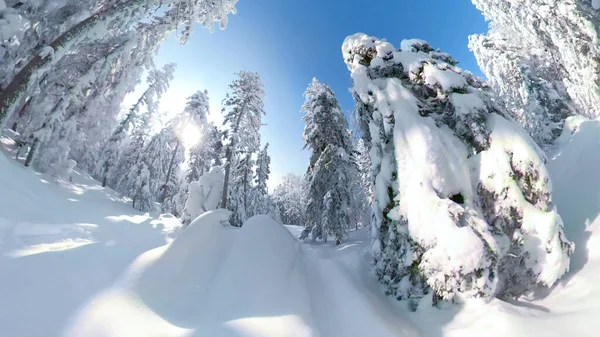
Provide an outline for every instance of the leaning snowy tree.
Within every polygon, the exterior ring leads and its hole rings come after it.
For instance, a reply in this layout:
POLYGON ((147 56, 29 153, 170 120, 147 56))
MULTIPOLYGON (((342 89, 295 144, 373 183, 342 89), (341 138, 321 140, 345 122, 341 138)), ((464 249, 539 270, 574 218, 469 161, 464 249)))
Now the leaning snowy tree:
POLYGON ((249 190, 246 184, 251 182, 251 173, 248 177, 248 167, 242 168, 244 162, 249 165, 250 156, 257 151, 260 145, 259 132, 262 116, 266 114, 264 108, 264 91, 262 81, 257 73, 245 71, 237 73, 238 77, 229 87, 230 91, 223 102, 224 124, 229 126, 225 148, 225 174, 221 204, 221 208, 228 208, 229 188, 231 183, 230 178, 233 164, 239 172, 243 172, 244 177, 240 177, 236 181, 245 183, 242 189, 249 190))
POLYGON ((362 34, 346 37, 342 49, 344 58, 353 80, 352 92, 357 104, 366 143, 370 145, 374 191, 372 232, 373 236, 372 255, 376 273, 388 293, 399 299, 417 299, 432 293, 434 303, 441 299, 449 300, 457 295, 486 298, 518 296, 538 285, 551 286, 568 271, 573 244, 565 238, 562 221, 552 201, 551 181, 541 155, 531 138, 507 117, 507 113, 492 101, 480 80, 458 67, 450 55, 436 51, 423 40, 405 40, 398 51, 388 42, 362 34))
MULTIPOLYGON (((102 150, 100 165, 98 169, 102 180, 102 186, 106 186, 108 179, 112 172, 111 171, 116 164, 119 157, 119 153, 123 141, 126 137, 129 130, 139 117, 141 108, 145 106, 147 109, 147 114, 152 114, 156 112, 156 109, 161 96, 167 90, 172 79, 175 68, 175 64, 170 63, 163 66, 162 70, 151 70, 147 78, 148 87, 140 96, 138 100, 132 105, 125 117, 114 131, 102 150)), ((146 125, 141 128, 148 127, 146 125)), ((151 118, 146 117, 147 120, 151 118)))
POLYGON ((138 31, 130 29, 137 23, 153 22, 161 29, 154 43, 161 43, 169 33, 181 27, 180 41, 184 42, 188 39, 193 23, 198 22, 211 29, 215 22, 220 22, 222 28, 227 24, 227 14, 235 11, 236 0, 205 1, 169 0, 148 0, 102 1, 91 6, 89 0, 85 0, 76 8, 72 15, 55 16, 51 15, 59 12, 54 9, 71 4, 65 2, 35 1, 39 5, 48 3, 48 11, 28 10, 25 5, 25 11, 21 13, 13 8, 9 12, 9 20, 0 22, 0 30, 8 33, 7 40, 28 41, 21 49, 6 52, 0 50, 2 58, 14 59, 19 56, 19 64, 10 66, 6 74, 1 74, 2 90, 0 90, 0 122, 4 123, 5 117, 11 117, 12 113, 25 103, 43 78, 45 73, 66 55, 84 43, 90 43, 120 32, 131 31, 134 35, 138 31), (42 46, 34 39, 19 34, 36 34, 35 29, 27 29, 30 25, 24 20, 21 28, 19 21, 21 17, 27 18, 31 16, 34 21, 32 26, 38 27, 46 40, 42 46), (161 17, 154 15, 162 5, 161 17), (44 22, 49 16, 53 19, 44 22))
POLYGON ((205 173, 209 170, 212 165, 211 161, 212 157, 212 152, 215 141, 213 131, 213 125, 208 123, 207 118, 209 111, 209 103, 208 92, 206 91, 198 91, 187 98, 186 106, 181 117, 183 129, 191 124, 191 128, 198 131, 198 135, 199 139, 196 143, 189 146, 189 158, 188 162, 189 166, 187 175, 188 184, 193 181, 197 181, 205 173))
POLYGON ((332 90, 326 85, 314 78, 304 93, 305 102, 300 110, 306 115, 302 118, 306 123, 303 135, 305 143, 305 148, 310 148, 312 153, 306 174, 308 198, 306 213, 306 227, 301 236, 303 240, 310 233, 313 241, 320 239, 326 242, 328 235, 334 236, 337 244, 341 242, 350 223, 349 211, 352 206, 352 179, 356 179, 358 172, 355 161, 352 141, 350 135, 346 118, 332 90))

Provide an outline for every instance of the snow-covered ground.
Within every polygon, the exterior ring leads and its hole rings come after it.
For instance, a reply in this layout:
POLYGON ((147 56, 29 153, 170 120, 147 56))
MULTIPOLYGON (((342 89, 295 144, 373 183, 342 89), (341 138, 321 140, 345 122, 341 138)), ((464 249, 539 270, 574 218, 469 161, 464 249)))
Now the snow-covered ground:
POLYGON ((25 168, 0 152, 0 336, 29 337, 43 336, 96 337, 145 336, 324 336, 428 336, 597 336, 597 319, 600 315, 600 289, 597 285, 600 265, 600 121, 572 122, 573 136, 566 134, 560 140, 560 147, 550 154, 549 170, 553 178, 555 201, 564 220, 567 235, 577 246, 569 274, 550 291, 541 291, 532 298, 509 303, 498 300, 487 303, 472 300, 438 309, 423 305, 416 313, 408 312, 405 304, 386 297, 369 271, 365 253, 369 240, 365 230, 354 231, 341 246, 304 244, 295 240, 301 228, 280 226, 265 216, 253 217, 240 229, 222 225, 229 213, 221 210, 206 213, 197 219, 171 242, 169 233, 176 224, 175 219, 138 213, 112 191, 102 188, 87 175, 74 172, 73 182, 55 181, 25 168))

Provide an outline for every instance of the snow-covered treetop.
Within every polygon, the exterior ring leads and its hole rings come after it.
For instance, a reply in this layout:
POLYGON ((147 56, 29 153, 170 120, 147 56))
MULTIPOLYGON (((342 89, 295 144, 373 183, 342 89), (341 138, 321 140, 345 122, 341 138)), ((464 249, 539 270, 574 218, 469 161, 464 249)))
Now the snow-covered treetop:
POLYGON ((229 91, 223 102, 224 121, 224 125, 228 124, 238 132, 232 136, 237 138, 236 143, 248 151, 253 152, 257 150, 260 144, 258 137, 258 132, 261 125, 262 116, 266 114, 264 106, 264 98, 265 94, 262 81, 258 73, 246 71, 240 71, 237 78, 229 86, 229 91))
MULTIPOLYGON (((458 135, 472 145, 475 150, 485 148, 487 140, 481 125, 470 122, 474 119, 482 121, 482 111, 489 109, 498 110, 482 90, 486 87, 481 80, 455 66, 456 62, 452 59, 450 63, 446 62, 447 58, 439 56, 444 54, 436 51, 424 40, 408 40, 400 44, 409 50, 396 49, 387 41, 368 36, 362 33, 357 33, 346 38, 342 47, 343 57, 355 83, 354 92, 364 102, 374 102, 379 99, 373 96, 373 91, 365 84, 373 80, 383 86, 385 78, 392 77, 406 78, 424 87, 416 96, 427 104, 408 98, 402 102, 416 107, 422 116, 431 116, 440 123, 452 125, 458 135), (448 100, 451 104, 444 103, 448 100)), ((388 107, 384 114, 392 114, 388 107)))
POLYGON ((193 122, 199 127, 207 123, 207 117, 209 113, 209 105, 208 90, 198 91, 187 98, 187 102, 184 111, 184 118, 188 119, 193 122))
POLYGON ((214 23, 219 23, 221 29, 225 29, 228 21, 228 14, 236 14, 236 4, 238 0, 222 0, 218 1, 196 0, 172 0, 168 2, 170 16, 177 22, 183 25, 182 32, 179 37, 182 42, 186 42, 191 32, 193 23, 197 22, 212 32, 214 29, 214 23))
POLYGON ((347 149, 351 148, 351 142, 347 130, 347 120, 332 90, 325 84, 320 82, 314 77, 304 93, 305 101, 301 110, 305 115, 303 119, 306 123, 303 135, 305 146, 310 148, 319 152, 325 150, 320 147, 324 144, 329 144, 343 149, 347 149))
POLYGON ((156 102, 164 92, 168 89, 170 82, 174 77, 174 72, 177 64, 171 63, 167 63, 159 70, 154 69, 149 72, 147 79, 148 85, 148 89, 147 93, 144 98, 149 110, 154 110, 156 102))

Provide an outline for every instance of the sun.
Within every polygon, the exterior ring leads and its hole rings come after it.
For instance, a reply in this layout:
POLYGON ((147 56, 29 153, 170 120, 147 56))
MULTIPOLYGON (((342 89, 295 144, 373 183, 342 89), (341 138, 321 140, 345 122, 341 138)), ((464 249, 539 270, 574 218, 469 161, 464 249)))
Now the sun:
POLYGON ((185 145, 187 148, 193 147, 198 144, 201 138, 201 132, 200 128, 199 128, 193 124, 187 124, 183 129, 183 130, 181 134, 181 140, 185 145))

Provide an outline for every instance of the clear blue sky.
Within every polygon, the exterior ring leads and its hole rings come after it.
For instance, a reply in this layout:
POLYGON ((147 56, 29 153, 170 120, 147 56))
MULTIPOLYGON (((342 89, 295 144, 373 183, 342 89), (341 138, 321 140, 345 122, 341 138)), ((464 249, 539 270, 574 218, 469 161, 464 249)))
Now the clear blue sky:
POLYGON ((474 58, 467 46, 469 34, 485 32, 488 28, 483 18, 469 0, 349 0, 345 1, 325 0, 239 0, 237 14, 230 16, 227 29, 210 33, 198 25, 187 44, 181 47, 173 36, 162 47, 156 63, 176 62, 178 66, 174 80, 161 105, 163 109, 174 112, 183 108, 187 96, 200 89, 208 89, 211 102, 211 113, 219 114, 221 102, 229 84, 234 78, 234 73, 240 70, 257 71, 261 76, 265 85, 267 114, 262 132, 262 142, 269 142, 272 159, 272 187, 286 172, 304 173, 308 162, 309 150, 302 150, 303 144, 301 137, 304 125, 299 110, 303 102, 302 94, 313 76, 327 83, 337 95, 343 109, 348 112, 354 104, 348 90, 351 84, 349 74, 341 56, 341 44, 346 36, 359 32, 386 39, 397 47, 403 38, 418 38, 427 40, 433 47, 452 54, 462 68, 481 75, 474 58))

